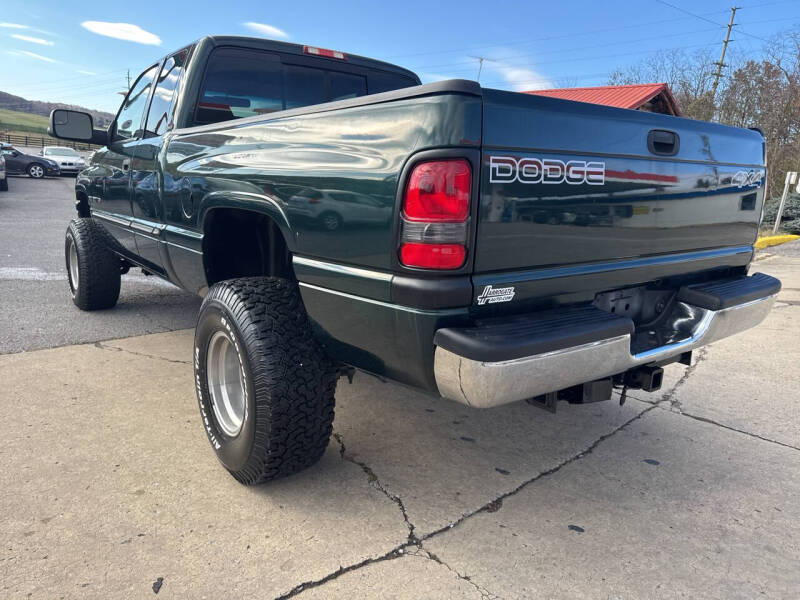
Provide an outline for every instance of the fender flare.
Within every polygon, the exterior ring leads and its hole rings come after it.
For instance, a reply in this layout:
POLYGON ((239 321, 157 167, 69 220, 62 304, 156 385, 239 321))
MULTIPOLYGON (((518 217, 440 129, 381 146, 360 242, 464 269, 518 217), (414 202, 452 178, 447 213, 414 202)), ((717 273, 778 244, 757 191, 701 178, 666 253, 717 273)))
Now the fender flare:
POLYGON ((200 203, 198 221, 205 236, 206 226, 206 220, 212 211, 220 208, 254 212, 269 217, 278 227, 290 252, 295 253, 296 249, 295 237, 287 216, 281 204, 276 200, 268 196, 250 192, 234 191, 221 191, 210 193, 203 197, 200 203))

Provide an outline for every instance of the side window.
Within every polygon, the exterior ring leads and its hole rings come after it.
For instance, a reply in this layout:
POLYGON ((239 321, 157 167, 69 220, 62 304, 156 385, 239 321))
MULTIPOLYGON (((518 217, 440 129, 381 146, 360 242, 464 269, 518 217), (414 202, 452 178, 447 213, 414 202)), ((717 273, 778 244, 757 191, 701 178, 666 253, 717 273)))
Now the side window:
POLYGON ((366 95, 367 91, 366 79, 364 76, 332 71, 330 74, 330 101, 349 99, 366 95))
POLYGON ((278 111, 283 109, 282 77, 282 67, 278 56, 271 53, 231 48, 221 48, 214 51, 209 60, 196 111, 195 124, 205 124, 278 111))
POLYGON ((124 101, 116 121, 114 140, 124 140, 140 137, 142 121, 147 105, 152 85, 157 72, 157 65, 152 67, 142 74, 131 89, 124 101))
POLYGON ((162 136, 171 126, 173 115, 173 103, 175 92, 184 70, 189 51, 185 49, 166 59, 155 86, 155 90, 148 114, 147 123, 145 129, 145 137, 162 136))
POLYGON ((315 68, 293 65, 285 65, 286 109, 290 109, 322 103, 328 101, 325 87, 325 71, 315 68))

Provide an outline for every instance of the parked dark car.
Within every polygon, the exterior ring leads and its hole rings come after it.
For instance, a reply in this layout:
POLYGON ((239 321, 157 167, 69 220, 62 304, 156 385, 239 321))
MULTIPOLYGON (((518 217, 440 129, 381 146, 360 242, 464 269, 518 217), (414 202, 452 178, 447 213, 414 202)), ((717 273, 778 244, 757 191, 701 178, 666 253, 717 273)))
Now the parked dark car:
POLYGON ((5 160, 1 152, 0 154, 0 191, 8 191, 8 183, 7 179, 6 172, 5 160))
POLYGON ((26 174, 34 178, 41 178, 47 176, 56 176, 60 175, 60 170, 58 164, 54 161, 41 156, 27 154, 9 145, 3 145, 1 152, 6 162, 6 170, 7 174, 26 174))

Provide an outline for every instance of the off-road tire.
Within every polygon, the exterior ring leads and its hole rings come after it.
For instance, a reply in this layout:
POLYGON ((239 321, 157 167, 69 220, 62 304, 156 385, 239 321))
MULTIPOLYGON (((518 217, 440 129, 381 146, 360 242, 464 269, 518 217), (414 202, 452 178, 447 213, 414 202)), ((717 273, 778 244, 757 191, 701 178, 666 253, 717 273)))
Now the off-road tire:
POLYGON ((66 232, 65 247, 65 257, 68 280, 73 301, 78 308, 87 311, 111 308, 116 304, 120 293, 121 277, 121 264, 119 259, 109 248, 108 234, 101 225, 90 218, 78 218, 72 220, 66 232), (71 270, 71 262, 77 255, 77 282, 71 270), (71 244, 74 244, 76 254, 71 254, 71 244))
POLYGON ((201 306, 195 333, 194 366, 196 389, 203 425, 209 440, 223 466, 240 482, 247 485, 257 484, 298 472, 316 463, 322 456, 329 442, 334 416, 334 398, 338 372, 313 336, 297 284, 285 279, 269 277, 253 277, 223 281, 211 287, 201 306), (235 350, 244 393, 244 414, 240 431, 232 436, 226 435, 217 418, 210 393, 208 357, 212 340, 216 332, 223 332, 235 350))

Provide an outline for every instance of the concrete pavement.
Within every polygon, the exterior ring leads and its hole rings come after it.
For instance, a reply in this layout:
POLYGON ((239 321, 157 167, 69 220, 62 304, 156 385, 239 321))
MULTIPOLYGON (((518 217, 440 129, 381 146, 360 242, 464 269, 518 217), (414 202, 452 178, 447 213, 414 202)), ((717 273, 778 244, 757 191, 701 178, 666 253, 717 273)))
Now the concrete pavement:
POLYGON ((560 405, 556 416, 521 403, 480 412, 358 373, 353 384, 339 382, 334 439, 320 464, 291 478, 255 488, 240 487, 218 464, 202 432, 192 381, 192 330, 186 330, 0 356, 4 417, 0 422, 0 507, 0 597, 153 597, 157 597, 444 598, 673 598, 795 598, 800 590, 800 420, 796 404, 800 393, 800 258, 787 253, 760 260, 756 268, 783 278, 784 287, 775 310, 759 328, 718 343, 696 356, 692 367, 670 366, 667 386, 656 394, 636 394, 621 408, 616 401, 586 406, 560 405))

